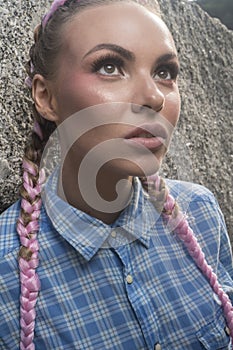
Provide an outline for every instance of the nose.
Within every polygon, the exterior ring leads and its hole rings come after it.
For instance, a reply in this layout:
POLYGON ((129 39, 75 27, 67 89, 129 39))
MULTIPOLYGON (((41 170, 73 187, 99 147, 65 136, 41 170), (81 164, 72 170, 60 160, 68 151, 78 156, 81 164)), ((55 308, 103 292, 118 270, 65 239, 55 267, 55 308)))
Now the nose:
POLYGON ((165 101, 165 96, 164 94, 159 87, 152 77, 151 76, 149 77, 142 77, 141 79, 137 79, 136 83, 134 87, 135 88, 134 93, 131 104, 131 108, 134 113, 140 113, 146 110, 149 111, 149 109, 152 113, 157 112, 157 113, 161 111, 164 107, 165 101))

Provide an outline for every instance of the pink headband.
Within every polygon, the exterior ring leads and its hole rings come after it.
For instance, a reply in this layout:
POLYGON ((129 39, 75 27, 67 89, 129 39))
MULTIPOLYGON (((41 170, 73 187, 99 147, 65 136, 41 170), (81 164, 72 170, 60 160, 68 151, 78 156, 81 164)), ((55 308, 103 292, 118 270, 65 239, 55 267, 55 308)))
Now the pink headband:
POLYGON ((54 0, 54 1, 51 6, 50 10, 48 12, 44 17, 42 21, 42 24, 43 28, 44 28, 52 15, 60 6, 64 5, 64 3, 68 0, 54 0))

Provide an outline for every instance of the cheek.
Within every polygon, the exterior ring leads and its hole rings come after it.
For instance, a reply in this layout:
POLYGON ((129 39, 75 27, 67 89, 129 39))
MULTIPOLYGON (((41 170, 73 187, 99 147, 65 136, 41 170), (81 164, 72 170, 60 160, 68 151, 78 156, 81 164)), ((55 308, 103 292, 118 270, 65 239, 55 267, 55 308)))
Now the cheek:
POLYGON ((68 77, 68 76, 60 83, 58 83, 59 89, 57 89, 56 100, 57 100, 58 112, 59 117, 64 120, 64 119, 77 112, 88 107, 103 103, 108 101, 109 99, 108 93, 103 90, 97 83, 95 77, 88 75, 79 74, 68 77))
POLYGON ((180 110, 180 97, 179 92, 177 87, 176 91, 174 91, 166 95, 166 100, 165 105, 167 120, 174 126, 176 126, 177 123, 179 118, 180 110))

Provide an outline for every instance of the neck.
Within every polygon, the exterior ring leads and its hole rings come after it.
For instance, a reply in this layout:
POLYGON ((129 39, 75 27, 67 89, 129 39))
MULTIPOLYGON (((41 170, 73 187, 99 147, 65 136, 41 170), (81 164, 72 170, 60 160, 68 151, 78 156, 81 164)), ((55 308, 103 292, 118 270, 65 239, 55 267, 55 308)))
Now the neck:
POLYGON ((59 177, 58 194, 60 197, 74 207, 86 213, 91 216, 96 218, 107 224, 113 223, 117 218, 121 212, 129 203, 132 193, 132 177, 125 177, 111 170, 102 168, 98 173, 96 177, 92 179, 93 174, 87 174, 78 179, 78 169, 65 165, 62 170, 59 177))

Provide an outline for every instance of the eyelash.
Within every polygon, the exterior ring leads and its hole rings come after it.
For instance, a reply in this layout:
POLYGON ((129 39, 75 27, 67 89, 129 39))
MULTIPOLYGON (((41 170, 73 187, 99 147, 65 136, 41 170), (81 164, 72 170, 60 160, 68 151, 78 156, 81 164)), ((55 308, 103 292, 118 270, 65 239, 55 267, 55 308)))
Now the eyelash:
MULTIPOLYGON (((98 58, 91 64, 92 68, 92 72, 95 73, 97 72, 106 65, 112 65, 116 66, 116 67, 120 73, 124 73, 123 72, 125 65, 124 60, 120 57, 116 55, 110 54, 105 54, 107 55, 98 58)), ((163 79, 161 80, 168 81, 175 80, 177 77, 179 73, 179 66, 175 63, 171 62, 160 66, 156 68, 154 75, 156 75, 159 73, 163 71, 167 71, 171 75, 171 79, 163 79)), ((108 76, 107 73, 106 76, 108 76)))
POLYGON ((156 72, 156 75, 160 73, 161 72, 165 71, 169 73, 170 73, 171 77, 171 79, 167 79, 168 81, 171 80, 175 80, 177 77, 179 73, 179 69, 178 64, 170 62, 172 63, 168 63, 164 65, 158 67, 155 72, 156 72))
POLYGON ((110 54, 107 55, 99 58, 97 58, 92 64, 92 72, 97 72, 104 66, 109 64, 110 65, 115 65, 118 70, 121 71, 124 67, 124 63, 123 59, 118 56, 110 54))

